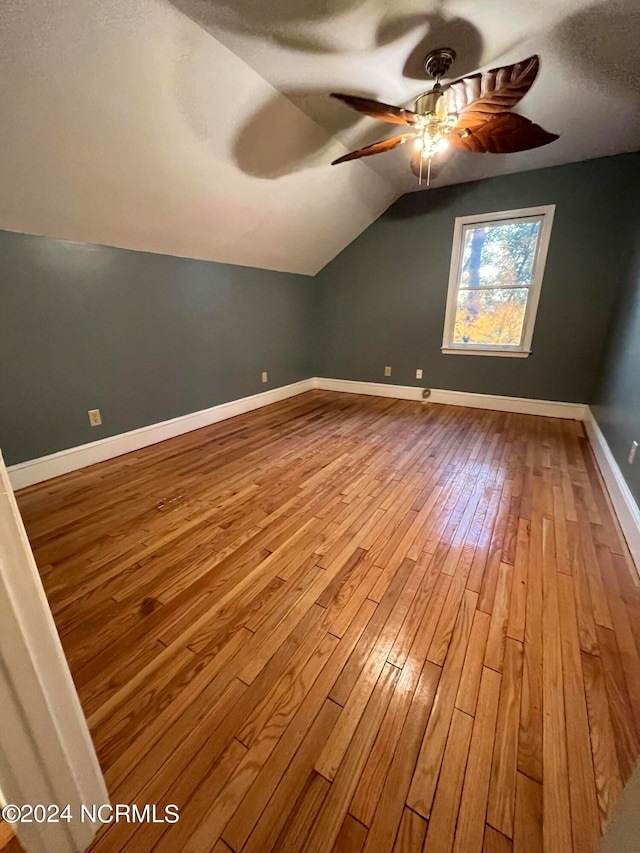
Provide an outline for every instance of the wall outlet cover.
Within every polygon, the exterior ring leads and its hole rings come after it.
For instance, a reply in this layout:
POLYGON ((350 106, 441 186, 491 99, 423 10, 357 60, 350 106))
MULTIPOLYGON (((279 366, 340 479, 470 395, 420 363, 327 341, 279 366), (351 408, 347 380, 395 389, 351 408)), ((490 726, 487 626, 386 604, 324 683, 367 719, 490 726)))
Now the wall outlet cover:
POLYGON ((268 375, 267 371, 263 371, 262 374, 262 382, 265 383, 268 381, 268 375))
POLYGON ((416 372, 416 378, 418 379, 422 379, 423 377, 423 370, 421 369, 417 369, 416 372))
POLYGON ((90 425, 93 427, 101 425, 102 423, 100 409, 88 410, 88 414, 90 425))
POLYGON ((384 374, 386 377, 391 376, 391 374, 392 370, 390 366, 386 366, 384 370, 384 374))

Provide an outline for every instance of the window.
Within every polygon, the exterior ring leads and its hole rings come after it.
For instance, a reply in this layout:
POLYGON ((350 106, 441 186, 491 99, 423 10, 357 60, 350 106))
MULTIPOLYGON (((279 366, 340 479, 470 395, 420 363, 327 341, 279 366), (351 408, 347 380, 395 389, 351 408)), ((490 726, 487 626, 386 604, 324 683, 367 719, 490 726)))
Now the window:
POLYGON ((446 354, 465 354, 526 357, 530 354, 535 321, 555 206, 533 208, 457 218, 455 223, 447 305, 442 351, 446 354))

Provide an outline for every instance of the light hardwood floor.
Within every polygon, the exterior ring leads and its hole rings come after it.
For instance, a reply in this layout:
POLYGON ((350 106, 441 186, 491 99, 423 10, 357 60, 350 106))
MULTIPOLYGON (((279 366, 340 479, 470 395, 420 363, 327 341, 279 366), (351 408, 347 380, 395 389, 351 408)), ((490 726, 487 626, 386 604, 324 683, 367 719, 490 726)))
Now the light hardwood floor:
POLYGON ((316 391, 25 490, 17 496, 113 801, 179 805, 181 818, 176 825, 119 823, 99 833, 93 852, 240 851, 446 853, 590 853, 640 752, 640 590, 580 423, 316 391))

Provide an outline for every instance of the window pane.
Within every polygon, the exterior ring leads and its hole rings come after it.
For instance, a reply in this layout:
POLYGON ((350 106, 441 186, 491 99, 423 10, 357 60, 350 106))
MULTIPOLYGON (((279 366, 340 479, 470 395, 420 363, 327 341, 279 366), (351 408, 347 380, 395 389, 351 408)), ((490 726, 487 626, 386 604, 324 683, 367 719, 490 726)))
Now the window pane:
POLYGON ((460 285, 464 287, 499 286, 527 286, 531 283, 536 249, 541 223, 541 219, 518 222, 507 222, 500 224, 481 226, 474 226, 465 228, 460 285))
POLYGON ((458 293, 453 343, 458 345, 509 346, 520 346, 529 288, 511 288, 507 289, 481 290, 475 291, 463 290, 458 293))

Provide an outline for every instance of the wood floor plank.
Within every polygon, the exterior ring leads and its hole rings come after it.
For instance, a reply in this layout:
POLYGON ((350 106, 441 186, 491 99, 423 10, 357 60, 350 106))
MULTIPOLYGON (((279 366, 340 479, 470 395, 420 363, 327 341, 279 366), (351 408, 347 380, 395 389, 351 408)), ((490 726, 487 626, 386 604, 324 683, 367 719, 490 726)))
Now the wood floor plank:
POLYGON ((389 654, 388 659, 394 666, 402 667, 405 661, 435 588, 439 575, 437 568, 432 565, 433 556, 425 552, 418 559, 415 570, 424 572, 420 586, 389 654))
POLYGON ((273 687, 260 702, 256 704, 236 733, 236 738, 248 748, 253 747, 274 714, 283 715, 285 707, 295 704, 296 700, 305 696, 318 675, 335 650, 339 640, 331 635, 320 632, 311 631, 292 657, 289 665, 273 687))
POLYGON ((9 843, 14 837, 14 833, 11 827, 11 825, 0 819, 0 851, 8 847, 9 843))
POLYGON ((291 796, 297 795, 296 782, 306 779, 322 750, 342 708, 329 700, 329 707, 325 712, 332 723, 317 736, 311 736, 309 729, 324 703, 331 686, 357 643, 375 608, 372 602, 365 602, 345 635, 309 691, 282 738, 262 768, 224 831, 224 835, 238 847, 246 841, 248 849, 259 851, 266 845, 265 834, 270 837, 278 821, 279 810, 283 800, 291 806, 291 796), (280 781, 277 796, 273 797, 273 784, 280 781), (303 770, 295 770, 300 762, 303 770), (251 832, 251 839, 245 841, 251 832), (290 772, 293 766, 294 776, 290 772))
MULTIPOLYGON (((518 771, 517 775, 513 848, 513 853, 544 853, 543 843, 542 790, 541 785, 518 771)), ((589 849, 585 847, 585 853, 589 849)))
POLYGON ((500 502, 503 484, 499 482, 491 491, 483 519, 481 532, 478 538, 477 546, 470 567, 466 586, 473 591, 480 593, 483 582, 497 516, 500 506, 500 502))
POLYGON ((523 681, 518 749, 518 769, 536 781, 542 782, 542 653, 543 592, 542 587, 542 519, 537 515, 531 525, 524 648, 523 681))
POLYGON ((562 490, 561 486, 553 486, 553 515, 556 549, 556 558, 558 571, 571 574, 571 567, 572 563, 570 555, 567 521, 562 490))
POLYGON ((485 667, 483 670, 469 754, 455 836, 454 853, 481 853, 482 849, 491 771, 491 757, 493 753, 501 682, 501 676, 493 670, 485 667))
POLYGON ((208 837, 217 837, 223 834, 224 829, 273 752, 278 742, 285 732, 304 696, 335 648, 336 638, 325 635, 323 642, 318 646, 318 650, 301 673, 298 684, 294 684, 280 697, 281 701, 271 709, 270 715, 264 722, 263 727, 222 791, 200 826, 198 834, 199 842, 194 844, 195 849, 208 837))
POLYGON ((580 642, 582 650, 591 654, 599 654, 595 622, 587 572, 584 560, 580 531, 577 524, 568 523, 568 545, 574 583, 580 642))
POLYGON ((458 709, 454 709, 448 738, 442 762, 441 780, 437 788, 431 813, 424 848, 427 853, 448 853, 452 850, 460 801, 461 797, 473 727, 473 718, 458 709))
POLYGON ((621 777, 623 784, 627 781, 634 769, 637 757, 640 752, 640 745, 635 725, 633 707, 629 694, 615 634, 608 629, 597 626, 598 640, 601 653, 605 683, 621 777))
POLYGON ((393 851, 393 853, 421 853, 427 829, 427 822, 413 811, 405 807, 393 851))
MULTIPOLYGON (((167 827, 154 849, 160 852, 169 853, 177 848, 182 850, 193 849, 201 849, 213 838, 217 838, 217 834, 206 833, 201 844, 198 840, 198 827, 207 822, 207 813, 212 804, 225 788, 233 774, 241 764, 247 753, 247 748, 234 739, 213 772, 208 775, 181 812, 178 830, 169 832, 167 827)), ((134 845, 143 843, 142 838, 137 839, 135 834, 131 843, 134 845)))
MULTIPOLYGON (((637 606, 640 602, 639 591, 628 582, 628 573, 624 573, 625 580, 621 579, 615 567, 615 561, 619 559, 605 546, 597 546, 596 551, 602 576, 606 581, 605 588, 610 611, 612 615, 617 649, 616 654, 611 641, 607 642, 610 660, 612 654, 624 673, 624 680, 629 697, 631 713, 636 734, 640 737, 640 651, 632 628, 635 618, 630 613, 638 614, 637 606)), ((597 637, 609 637, 608 633, 599 631, 597 637)))
POLYGON ((387 663, 379 677, 366 709, 359 723, 342 762, 305 844, 305 853, 319 853, 332 847, 347 813, 348 805, 357 785, 361 773, 394 689, 399 673, 398 669, 387 663))
POLYGON ((506 836, 513 839, 516 777, 518 757, 518 740, 521 705, 523 662, 523 645, 516 640, 508 639, 507 643, 496 727, 495 744, 491 766, 491 775, 486 822, 506 836))
POLYGON ((447 600, 452 581, 452 577, 439 573, 432 596, 424 612, 413 642, 411 648, 418 650, 422 661, 426 658, 432 643, 437 626, 442 615, 442 611, 445 601, 447 600))
POLYGON ((512 841, 487 824, 485 827, 485 832, 483 848, 483 853, 512 853, 513 848, 512 841))
POLYGON ((367 832, 367 828, 348 813, 344 819, 336 840, 332 849, 332 853, 361 853, 366 842, 367 832))
POLYGON ((234 850, 258 851, 270 849, 286 822, 288 814, 300 793, 302 785, 313 769, 313 764, 337 719, 341 708, 334 703, 326 701, 283 774, 275 791, 272 790, 272 779, 278 779, 277 771, 271 775, 272 768, 265 764, 257 779, 247 793, 241 806, 236 810, 232 819, 227 825, 223 833, 224 838, 234 850), (267 779, 270 786, 266 790, 267 779))
POLYGON ((325 778, 312 771, 293 808, 289 814, 286 822, 273 848, 281 853, 298 853, 305 848, 305 841, 314 822, 327 796, 331 785, 325 778))
POLYGON ((441 669, 427 661, 421 672, 420 679, 409 710, 395 754, 384 785, 368 835, 364 853, 387 853, 393 849, 394 841, 403 813, 414 769, 436 693, 441 675, 441 669))
POLYGON ((543 836, 545 849, 550 853, 571 850, 572 841, 564 688, 563 676, 558 591, 558 574, 556 566, 553 521, 545 516, 542 520, 543 592, 544 599, 543 622, 543 754, 543 836))
POLYGON ((590 590, 595 624, 612 629, 614 628, 611 617, 600 568, 590 526, 587 519, 587 511, 578 507, 578 524, 586 569, 590 590))
POLYGON ((17 496, 113 802, 176 802, 182 818, 176 826, 116 823, 100 831, 91 853, 170 851, 266 853, 270 850, 387 853, 426 849, 460 853, 591 853, 640 748, 640 584, 581 424, 570 421, 316 390, 30 488, 17 496))
POLYGON ((529 522, 523 518, 519 518, 517 532, 517 537, 508 622, 507 631, 507 636, 517 641, 524 642, 525 634, 525 623, 529 553, 529 522))
POLYGON ((509 615, 511 593, 513 573, 513 567, 507 563, 501 562, 499 568, 499 572, 494 603, 492 609, 490 626, 484 663, 498 672, 502 672, 509 615))
POLYGON ((475 610, 472 627, 455 703, 456 707, 474 717, 483 671, 483 665, 491 620, 491 616, 483 611, 475 610))
POLYGON ((443 665, 449 651, 449 647, 463 599, 466 591, 465 584, 466 579, 463 575, 459 574, 452 578, 447 595, 440 613, 434 635, 426 658, 439 666, 443 665))
POLYGON ((438 689, 432 713, 430 717, 416 765, 407 801, 408 806, 425 818, 429 818, 440 771, 465 656, 474 613, 478 598, 477 594, 467 590, 464 595, 457 622, 453 633, 452 644, 438 689))
POLYGON ((344 707, 360 677, 364 666, 374 651, 394 608, 407 581, 410 570, 410 564, 406 563, 402 572, 397 573, 380 603, 374 609, 373 615, 355 648, 352 652, 342 671, 334 684, 329 697, 338 704, 344 707))
POLYGON ((420 572, 412 571, 414 564, 410 561, 406 561, 410 575, 390 615, 379 636, 371 655, 366 660, 326 746, 316 764, 316 771, 332 781, 348 748, 363 712, 380 674, 387 663, 387 659, 401 625, 414 597, 422 577, 420 572))
POLYGON ((615 743, 615 738, 611 720, 611 714, 607 697, 601 658, 581 652, 582 661, 595 777, 601 828, 603 830, 622 789, 622 782, 615 743))
POLYGON ((386 777, 400 738, 417 687, 421 669, 421 666, 406 666, 401 673, 385 716, 349 807, 349 812, 368 828, 371 824, 385 783, 386 777))
POLYGON ((513 484, 511 480, 506 480, 503 487, 496 521, 492 533, 490 546, 488 551, 487 568, 483 576, 478 607, 486 612, 492 612, 493 604, 495 600, 495 590, 499 575, 499 565, 502 560, 504 540, 511 501, 511 495, 513 484))
POLYGON ((570 782, 569 789, 574 853, 593 850, 597 844, 599 835, 599 821, 593 760, 590 744, 590 734, 575 601, 573 578, 564 574, 558 576, 558 596, 562 650, 563 679, 565 695, 568 767, 570 782))

